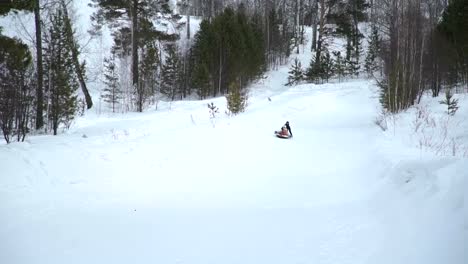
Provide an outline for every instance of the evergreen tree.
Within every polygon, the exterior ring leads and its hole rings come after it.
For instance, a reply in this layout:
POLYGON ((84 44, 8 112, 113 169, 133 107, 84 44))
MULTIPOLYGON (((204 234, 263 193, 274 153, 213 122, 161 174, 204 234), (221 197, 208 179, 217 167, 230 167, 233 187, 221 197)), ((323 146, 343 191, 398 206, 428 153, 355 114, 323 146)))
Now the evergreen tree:
POLYGON ((178 71, 179 61, 175 45, 169 44, 167 47, 167 57, 164 64, 162 68, 161 77, 161 93, 173 101, 178 93, 178 71))
POLYGON ((333 72, 334 68, 333 61, 331 58, 330 54, 327 49, 322 52, 321 66, 320 64, 321 71, 320 72, 322 73, 320 77, 326 81, 327 83, 332 76, 333 76, 333 72))
MULTIPOLYGON (((140 70, 141 63, 140 62, 140 49, 146 46, 148 40, 156 40, 173 41, 178 38, 178 34, 167 34, 166 32, 158 31, 153 25, 153 21, 162 18, 161 14, 171 14, 169 0, 121 0, 117 1, 99 0, 92 0, 93 5, 97 10, 91 17, 94 27, 94 32, 99 32, 104 23, 108 23, 112 29, 117 29, 122 39, 117 41, 130 47, 130 53, 125 50, 125 54, 130 54, 132 59, 132 65, 131 69, 132 77, 132 83, 136 94, 138 111, 143 111, 143 104, 146 97, 147 88, 144 83, 141 83, 140 70), (129 23, 122 23, 123 20, 129 23)), ((178 16, 172 16, 171 22, 177 23, 178 16)))
POLYGON ((46 63, 45 68, 47 73, 45 82, 49 92, 48 105, 49 103, 48 117, 52 127, 54 135, 57 135, 59 125, 63 124, 68 128, 75 115, 77 108, 77 97, 76 92, 79 85, 75 73, 73 57, 70 44, 67 41, 67 29, 64 20, 64 13, 60 6, 51 16, 51 24, 48 33, 48 39, 45 41, 47 46, 45 51, 46 63))
POLYGON ((141 49, 141 56, 142 58, 140 66, 140 75, 141 79, 137 94, 137 103, 139 109, 143 109, 146 102, 156 94, 157 87, 159 84, 158 75, 159 57, 158 50, 155 43, 151 41, 147 41, 149 42, 141 49))
POLYGON ((311 82, 318 82, 319 78, 322 82, 324 81, 328 82, 331 77, 333 76, 334 72, 334 63, 332 59, 328 50, 329 49, 322 49, 321 54, 321 58, 318 63, 317 60, 312 59, 309 68, 307 68, 305 75, 307 80, 311 82))
POLYGON ((340 51, 333 51, 333 54, 335 58, 334 65, 334 73, 338 78, 340 82, 345 76, 346 74, 346 66, 343 58, 340 51))
POLYGON ((18 141, 23 141, 28 131, 28 125, 30 118, 30 110, 33 103, 32 96, 34 87, 30 82, 30 67, 32 63, 32 58, 28 46, 19 40, 0 35, 0 128, 3 136, 7 143, 11 142, 12 137, 16 136, 18 141))
POLYGON ((358 23, 363 21, 367 18, 365 11, 369 6, 365 0, 350 0, 342 2, 337 1, 335 11, 330 16, 336 20, 337 28, 336 33, 346 37, 346 49, 345 62, 346 60, 348 74, 353 75, 358 75, 360 67, 359 65, 360 55, 362 51, 361 39, 364 37, 358 27, 358 23))
POLYGON ((291 65, 288 78, 288 83, 285 85, 293 85, 297 84, 301 81, 303 80, 303 71, 301 66, 301 62, 296 58, 295 57, 294 63, 291 65))
POLYGON ((284 43, 285 39, 282 35, 280 29, 281 21, 278 16, 275 8, 272 8, 269 13, 268 22, 268 35, 265 39, 266 43, 265 43, 267 55, 267 62, 269 67, 273 66, 274 67, 278 66, 281 62, 283 56, 284 56, 282 48, 282 43, 284 43))
POLYGON ((450 115, 454 115, 455 113, 458 109, 458 99, 454 99, 450 89, 447 89, 445 95, 445 99, 439 102, 442 104, 448 105, 447 106, 447 114, 450 115))
POLYGON ((319 64, 316 62, 315 55, 311 60, 308 68, 306 69, 305 73, 305 77, 307 81, 312 82, 317 82, 321 75, 321 64, 319 64))
POLYGON ((378 69, 378 66, 376 60, 378 55, 380 51, 380 39, 378 33, 378 29, 377 27, 373 22, 372 27, 372 31, 370 37, 368 41, 368 51, 366 56, 365 63, 364 67, 369 76, 378 69))
MULTIPOLYGON (((205 65, 200 67, 194 66, 191 71, 197 71, 190 74, 192 76, 199 75, 208 69, 209 75, 203 74, 203 76, 209 76, 211 87, 210 95, 224 94, 229 90, 228 87, 235 79, 243 89, 250 82, 259 76, 265 69, 264 42, 261 25, 255 18, 248 17, 241 5, 237 13, 231 8, 226 8, 223 13, 214 18, 211 22, 207 20, 201 22, 200 29, 196 35, 193 51, 194 57, 194 65, 205 65)), ((199 77, 193 77, 192 82, 199 77)), ((199 94, 204 94, 204 92, 196 92, 199 94)))
POLYGON ((454 47, 456 54, 455 62, 451 63, 455 66, 455 70, 451 72, 459 76, 464 83, 468 82, 468 14, 467 16, 468 8, 468 1, 464 0, 452 0, 444 12, 441 21, 438 26, 438 31, 442 33, 450 42, 454 47))
POLYGON ((345 61, 346 69, 346 75, 352 76, 350 75, 356 75, 356 77, 359 73, 360 67, 359 63, 359 59, 360 53, 355 53, 355 48, 350 45, 347 45, 347 55, 345 61), (351 55, 348 56, 348 53, 349 54, 351 55))
MULTIPOLYGON (((34 11, 35 27, 35 35, 36 57, 37 82, 36 89, 36 96, 35 100, 36 104, 35 108, 36 114, 35 119, 36 125, 36 129, 41 129, 44 125, 44 101, 43 96, 44 92, 43 83, 44 70, 43 72, 42 35, 42 26, 41 11, 40 0, 16 0, 12 1, 6 1, 10 4, 0 4, 0 15, 4 15, 13 10, 15 13, 17 10, 28 11, 34 11)), ((1 32, 1 26, 0 29, 1 32)))
POLYGON ((116 53, 112 52, 111 57, 104 59, 104 66, 105 70, 104 75, 105 80, 104 81, 105 87, 103 91, 102 97, 104 101, 110 105, 112 109, 112 113, 116 111, 116 105, 120 102, 122 94, 121 88, 120 86, 118 70, 116 66, 115 59, 115 54, 116 53))
POLYGON ((196 90, 197 94, 203 99, 212 93, 214 89, 212 84, 213 84, 215 77, 212 75, 215 74, 215 63, 216 59, 213 50, 218 48, 216 46, 214 29, 208 20, 203 20, 200 24, 200 28, 195 36, 193 50, 193 66, 191 75, 192 77, 191 81, 192 85, 196 90))
POLYGON ((227 103, 227 107, 230 114, 234 114, 235 115, 239 113, 244 112, 247 105, 247 102, 248 98, 246 93, 245 90, 240 87, 237 83, 238 82, 232 82, 229 87, 229 91, 227 95, 226 94, 227 103))

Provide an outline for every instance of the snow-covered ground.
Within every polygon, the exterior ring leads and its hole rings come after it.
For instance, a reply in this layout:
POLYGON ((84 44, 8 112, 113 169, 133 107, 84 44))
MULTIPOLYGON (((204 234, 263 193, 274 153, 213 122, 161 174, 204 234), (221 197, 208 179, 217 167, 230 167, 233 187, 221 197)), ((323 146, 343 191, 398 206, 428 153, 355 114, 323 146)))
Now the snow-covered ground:
MULTIPOLYGON (((319 85, 306 84, 288 88, 284 87, 288 67, 283 67, 252 87, 248 110, 239 116, 228 117, 224 114, 225 99, 160 104, 158 111, 103 117, 90 114, 78 120, 71 130, 58 136, 32 136, 24 143, 0 144, 0 263, 443 263, 467 263, 468 214, 466 204, 468 160, 462 157, 439 156, 406 143, 404 134, 390 129, 384 132, 373 122, 379 113, 377 89, 371 82, 357 80, 344 83, 319 85), (274 137, 273 132, 287 120, 291 123, 294 139, 285 140, 274 137), (221 111, 214 120, 210 119, 207 105, 212 101, 221 111)), ((467 117, 468 110, 462 106, 456 116, 467 117)), ((460 134, 467 127, 459 126, 460 134)))

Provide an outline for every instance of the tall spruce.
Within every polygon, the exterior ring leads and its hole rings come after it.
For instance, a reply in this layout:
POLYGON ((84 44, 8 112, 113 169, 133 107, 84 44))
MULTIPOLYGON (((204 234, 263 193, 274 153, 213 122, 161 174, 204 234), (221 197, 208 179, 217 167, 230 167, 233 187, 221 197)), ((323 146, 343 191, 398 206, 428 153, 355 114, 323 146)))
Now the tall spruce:
POLYGON ((368 76, 372 76, 375 71, 378 70, 377 57, 379 55, 380 49, 380 39, 377 26, 374 22, 371 26, 371 34, 368 40, 368 48, 367 55, 366 55, 364 67, 366 72, 367 72, 368 76))
POLYGON ((295 85, 302 81, 303 79, 303 72, 302 68, 301 63, 297 58, 295 58, 293 63, 290 67, 290 69, 288 73, 289 74, 288 79, 288 81, 286 85, 295 85))
POLYGON ((161 71, 161 93, 167 97, 171 100, 174 100, 178 94, 178 82, 179 84, 178 76, 178 72, 179 60, 176 48, 174 44, 168 44, 167 47, 167 57, 161 71))
POLYGON ((153 41, 148 41, 146 45, 141 49, 141 53, 140 72, 141 79, 137 96, 137 100, 138 108, 143 109, 144 104, 155 96, 159 85, 158 71, 159 65, 159 51, 156 45, 153 41))
POLYGON ((46 70, 47 74, 45 80, 46 86, 48 89, 48 117, 53 134, 57 136, 59 126, 63 125, 68 128, 75 116, 77 108, 77 97, 76 92, 79 86, 74 67, 73 52, 67 36, 67 27, 65 22, 66 18, 62 7, 58 7, 52 14, 50 20, 51 24, 48 30, 48 35, 46 41, 45 55, 46 59, 46 70))
POLYGON ((104 81, 105 87, 103 91, 102 97, 105 103, 109 104, 111 106, 112 112, 116 112, 116 107, 119 103, 121 99, 122 93, 120 85, 119 78, 118 70, 116 64, 116 56, 114 51, 109 58, 104 59, 104 81))
POLYGON ((346 64, 343 57, 342 56, 340 51, 334 51, 332 52, 334 56, 333 71, 336 76, 340 82, 341 82, 346 75, 346 64))

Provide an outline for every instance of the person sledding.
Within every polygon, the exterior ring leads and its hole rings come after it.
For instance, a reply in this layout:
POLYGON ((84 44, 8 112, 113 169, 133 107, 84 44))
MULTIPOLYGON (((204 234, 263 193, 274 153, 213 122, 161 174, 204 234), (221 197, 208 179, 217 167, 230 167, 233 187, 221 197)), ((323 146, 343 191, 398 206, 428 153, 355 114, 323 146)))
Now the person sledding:
POLYGON ((290 125, 288 121, 282 126, 282 127, 280 131, 275 131, 275 133, 278 137, 285 138, 289 138, 293 136, 292 134, 290 125))

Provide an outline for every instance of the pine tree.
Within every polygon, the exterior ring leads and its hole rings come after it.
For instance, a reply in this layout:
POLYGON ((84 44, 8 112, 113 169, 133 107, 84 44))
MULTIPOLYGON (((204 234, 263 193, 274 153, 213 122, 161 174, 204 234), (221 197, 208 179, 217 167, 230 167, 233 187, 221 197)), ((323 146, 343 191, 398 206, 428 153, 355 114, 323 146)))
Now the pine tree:
POLYGON ((229 87, 229 91, 227 95, 226 96, 227 102, 227 106, 229 113, 235 115, 239 113, 244 112, 247 105, 247 102, 248 98, 246 93, 245 90, 241 89, 237 82, 232 82, 230 86, 229 87))
POLYGON ((104 76, 105 80, 104 81, 105 87, 103 91, 102 97, 104 101, 110 105, 112 109, 112 113, 116 111, 116 105, 121 101, 122 92, 120 86, 118 70, 116 66, 115 59, 115 53, 113 52, 110 57, 104 60, 104 65, 105 71, 104 76))
POLYGON ((205 63, 202 63, 195 65, 195 68, 192 79, 192 83, 194 86, 200 99, 205 99, 209 94, 211 86, 210 83, 210 78, 211 80, 210 74, 208 68, 205 63))
MULTIPOLYGON (((207 20, 201 21, 200 28, 195 37, 194 47, 193 45, 194 66, 190 75, 194 86, 206 88, 208 86, 193 83, 195 81, 203 79, 199 77, 208 76, 210 81, 202 81, 205 84, 209 83, 211 88, 209 95, 225 94, 228 90, 229 85, 236 80, 241 88, 245 87, 248 83, 260 76, 265 69, 265 57, 264 36, 262 32, 262 24, 256 19, 247 16, 241 5, 237 12, 231 8, 227 8, 219 15, 210 21, 207 20), (207 69, 210 74, 205 74, 207 69)), ((199 95, 204 96, 205 91, 196 91, 199 95)))
POLYGON ((351 60, 345 60, 345 63, 346 75, 352 76, 350 75, 356 75, 356 77, 359 73, 360 66, 358 62, 357 62, 353 59, 349 59, 351 60))
POLYGON ((285 85, 294 85, 298 83, 303 80, 303 73, 301 65, 301 62, 296 58, 295 57, 294 63, 291 65, 288 78, 288 83, 285 85))
POLYGON ((137 100, 138 108, 143 109, 144 105, 150 98, 154 98, 157 88, 159 84, 158 72, 159 62, 159 57, 158 50, 155 43, 153 41, 149 41, 145 46, 141 48, 141 55, 142 59, 139 67, 140 69, 140 76, 141 78, 138 92, 137 93, 137 100))
POLYGON ((334 61, 334 73, 338 78, 339 82, 340 81, 345 77, 346 71, 346 66, 342 56, 341 57, 341 52, 337 51, 334 51, 332 52, 335 58, 334 61))
POLYGON ((196 93, 203 99, 209 95, 214 93, 214 83, 215 77, 213 76, 215 73, 215 61, 216 61, 213 49, 217 49, 215 39, 215 35, 213 27, 208 20, 203 20, 200 24, 200 28, 195 36, 193 48, 193 66, 191 75, 192 77, 191 82, 192 86, 196 89, 196 93))
POLYGON ((333 72, 334 68, 333 61, 331 58, 330 54, 327 49, 322 52, 321 67, 321 74, 322 72, 321 78, 328 82, 331 76, 332 77, 333 76, 333 72))
POLYGON ((378 55, 380 50, 380 39, 378 33, 378 29, 376 25, 372 23, 372 31, 370 37, 368 41, 368 51, 366 56, 364 68, 368 75, 371 76, 373 72, 375 72, 378 68, 376 61, 378 55))
POLYGON ((32 57, 27 45, 23 43, 19 40, 0 35, 0 132, 8 144, 15 135, 18 141, 23 141, 28 131, 28 124, 30 116, 30 109, 33 104, 32 95, 34 86, 30 84, 30 67, 32 63, 32 57))
POLYGON ((49 95, 48 101, 49 107, 48 115, 53 131, 54 135, 57 135, 59 125, 63 124, 68 128, 75 115, 77 107, 77 97, 76 92, 79 85, 75 74, 74 63, 70 43, 67 43, 67 29, 64 22, 64 15, 63 10, 59 7, 52 15, 48 38, 46 42, 47 46, 45 55, 46 59, 46 85, 49 89, 48 91, 49 95))
POLYGON ((179 62, 177 53, 175 45, 169 44, 167 47, 167 57, 165 62, 162 68, 161 85, 161 93, 173 101, 178 93, 178 70, 179 62))
MULTIPOLYGON (((121 0, 117 1, 101 0, 92 0, 92 6, 96 8, 96 12, 91 17, 95 32, 99 32, 105 22, 113 29, 117 29, 122 39, 114 41, 126 44, 121 46, 129 46, 129 51, 125 49, 125 55, 131 55, 132 63, 131 72, 133 89, 134 87, 137 100, 137 111, 142 112, 147 90, 145 84, 141 83, 140 54, 142 53, 140 49, 145 46, 147 40, 153 40, 175 41, 178 37, 177 33, 171 34, 158 30, 153 25, 153 20, 168 19, 164 14, 171 14, 171 12, 168 0, 121 0), (129 23, 121 23, 125 21, 129 23)), ((174 15, 170 19, 176 26, 179 16, 174 15)))
POLYGON ((310 82, 317 82, 321 75, 321 70, 320 65, 322 64, 318 64, 316 61, 315 56, 311 59, 309 66, 306 70, 304 76, 305 74, 305 79, 309 81, 310 82))
POLYGON ((468 78, 468 14, 467 16, 468 8, 468 1, 464 0, 451 0, 444 12, 441 20, 438 26, 438 31, 442 33, 449 41, 453 45, 456 55, 452 65, 455 69, 448 73, 460 78, 466 85, 468 78))
POLYGON ((450 89, 447 89, 445 95, 445 99, 439 102, 442 104, 448 105, 447 106, 447 114, 453 116, 458 109, 458 99, 454 99, 450 89))

